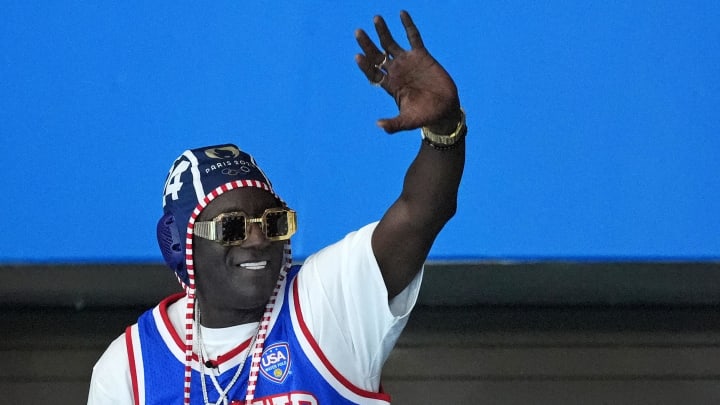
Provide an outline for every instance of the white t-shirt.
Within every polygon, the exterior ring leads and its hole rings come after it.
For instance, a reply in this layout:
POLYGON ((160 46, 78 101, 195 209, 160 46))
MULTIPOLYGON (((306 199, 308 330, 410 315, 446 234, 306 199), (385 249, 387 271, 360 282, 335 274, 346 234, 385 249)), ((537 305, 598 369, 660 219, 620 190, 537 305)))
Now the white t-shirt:
MULTIPOLYGON (((347 235, 344 239, 308 257, 298 275, 299 289, 298 296, 308 328, 328 359, 345 378, 358 387, 370 391, 378 390, 383 365, 404 327, 417 298, 422 278, 422 269, 406 289, 389 301, 386 288, 371 246, 371 237, 377 223, 373 223, 347 235)), ((133 404, 133 394, 125 339, 122 335, 113 341, 94 367, 87 405, 133 404)), ((239 343, 251 338, 257 330, 258 322, 223 328, 201 328, 205 348, 211 359, 234 349, 239 343)), ((177 332, 184 330, 185 302, 184 297, 168 307, 168 317, 177 332)))

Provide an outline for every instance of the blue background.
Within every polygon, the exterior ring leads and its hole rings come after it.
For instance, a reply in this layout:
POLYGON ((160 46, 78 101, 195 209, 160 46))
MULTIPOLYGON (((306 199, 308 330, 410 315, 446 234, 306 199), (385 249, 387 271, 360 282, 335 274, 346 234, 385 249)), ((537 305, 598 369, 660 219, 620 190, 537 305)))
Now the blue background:
POLYGON ((407 45, 397 14, 408 8, 423 35, 427 47, 455 78, 469 119, 468 160, 456 217, 448 224, 432 249, 431 259, 470 260, 488 259, 713 260, 720 259, 720 23, 720 1, 434 1, 336 2, 332 1, 271 2, 0 2, 0 158, 4 213, 0 244, 0 263, 159 262, 154 226, 161 213, 162 187, 172 160, 187 148, 232 141, 255 156, 285 200, 299 212, 299 233, 293 240, 294 257, 302 258, 365 223, 378 219, 399 193, 404 172, 419 148, 419 131, 389 136, 375 127, 375 119, 395 115, 395 104, 383 91, 369 85, 354 63, 356 27, 372 31, 372 15, 383 14, 401 45, 407 45))

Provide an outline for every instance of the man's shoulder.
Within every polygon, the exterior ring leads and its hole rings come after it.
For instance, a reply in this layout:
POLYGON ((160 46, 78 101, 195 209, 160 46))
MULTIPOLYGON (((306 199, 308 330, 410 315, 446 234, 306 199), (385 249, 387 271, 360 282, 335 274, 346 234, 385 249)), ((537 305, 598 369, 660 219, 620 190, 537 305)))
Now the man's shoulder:
POLYGON ((363 226, 358 229, 348 232, 340 239, 324 247, 307 257, 307 259, 302 263, 314 263, 316 259, 321 259, 328 256, 347 255, 352 252, 359 253, 363 252, 363 249, 358 249, 358 247, 366 243, 369 248, 372 235, 379 221, 376 221, 363 226))

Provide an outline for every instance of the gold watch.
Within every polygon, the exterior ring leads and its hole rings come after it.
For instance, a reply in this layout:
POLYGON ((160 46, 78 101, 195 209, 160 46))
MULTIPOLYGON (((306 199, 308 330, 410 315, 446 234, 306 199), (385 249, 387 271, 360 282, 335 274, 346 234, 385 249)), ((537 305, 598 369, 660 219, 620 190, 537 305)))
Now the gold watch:
POLYGON ((441 150, 450 149, 467 134, 467 129, 464 109, 461 108, 461 118, 454 132, 450 134, 437 134, 432 132, 426 127, 421 128, 422 137, 425 142, 432 147, 441 150))

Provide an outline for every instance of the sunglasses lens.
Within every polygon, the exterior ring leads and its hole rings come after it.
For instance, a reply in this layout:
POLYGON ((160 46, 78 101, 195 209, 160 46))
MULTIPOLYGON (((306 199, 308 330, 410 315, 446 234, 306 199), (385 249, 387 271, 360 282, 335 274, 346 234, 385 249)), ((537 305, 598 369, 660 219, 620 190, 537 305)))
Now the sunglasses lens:
POLYGON ((288 217, 287 211, 283 211, 267 212, 265 216, 266 234, 267 238, 276 238, 280 237, 287 236, 289 232, 288 217))
POLYGON ((222 219, 222 242, 228 244, 236 243, 245 240, 246 236, 246 227, 245 216, 241 215, 231 215, 233 216, 228 216, 222 219))

